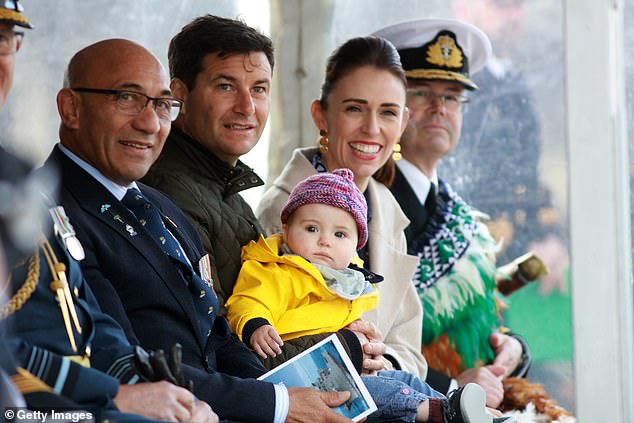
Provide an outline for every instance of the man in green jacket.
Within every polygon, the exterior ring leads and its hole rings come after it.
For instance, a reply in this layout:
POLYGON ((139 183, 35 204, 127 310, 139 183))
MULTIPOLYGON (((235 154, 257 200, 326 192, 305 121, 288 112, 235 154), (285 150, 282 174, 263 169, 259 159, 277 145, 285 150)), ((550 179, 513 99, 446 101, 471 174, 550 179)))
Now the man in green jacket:
POLYGON ((241 266, 240 249, 263 232, 252 210, 239 193, 249 188, 263 185, 263 181, 239 159, 257 144, 264 128, 269 114, 271 77, 274 60, 272 43, 269 38, 240 21, 207 15, 194 20, 183 28, 171 41, 168 52, 172 91, 176 97, 184 101, 184 106, 174 122, 163 152, 143 181, 168 194, 191 219, 202 238, 205 249, 213 257, 212 274, 221 305, 230 295, 241 266))
MULTIPOLYGON (((175 97, 184 102, 178 117, 174 122, 166 144, 159 158, 141 181, 168 194, 193 222, 202 239, 205 250, 213 257, 212 272, 214 287, 221 305, 221 314, 226 315, 224 303, 231 294, 241 267, 241 248, 252 240, 256 240, 263 231, 252 210, 239 193, 249 188, 262 185, 263 181, 239 159, 256 145, 264 129, 270 108, 271 75, 274 64, 273 48, 271 39, 240 21, 208 15, 197 18, 185 26, 171 40, 168 52, 172 91, 175 97)), ((364 367, 369 370, 382 368, 384 364, 381 356, 386 346, 381 342, 371 342, 362 346, 357 335, 352 330, 342 329, 338 335, 358 369, 364 367), (366 349, 372 356, 365 354, 366 349)), ((330 335, 324 334, 299 338, 285 344, 282 356, 267 359, 266 366, 270 368, 330 335)), ((360 327, 354 329, 370 339, 381 339, 375 327, 367 322, 360 322, 360 327)))

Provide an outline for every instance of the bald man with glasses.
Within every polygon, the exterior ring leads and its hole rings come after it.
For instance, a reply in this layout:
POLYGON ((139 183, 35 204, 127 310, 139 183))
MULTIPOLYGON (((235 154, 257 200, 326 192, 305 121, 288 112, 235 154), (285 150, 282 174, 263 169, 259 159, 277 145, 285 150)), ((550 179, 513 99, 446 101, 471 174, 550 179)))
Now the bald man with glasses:
MULTIPOLYGON (((150 421, 140 416, 161 420, 180 421, 217 422, 217 417, 206 404, 198 401, 190 391, 167 382, 141 383, 155 379, 139 370, 134 349, 117 323, 101 311, 79 268, 84 252, 64 208, 53 204, 54 195, 42 195, 41 191, 50 191, 56 180, 52 174, 41 172, 34 175, 29 166, 0 148, 0 253, 4 250, 4 257, 0 257, 0 296, 7 294, 0 302, 0 370, 0 406, 33 407, 43 411, 68 407, 72 410, 92 413, 96 421, 108 419, 116 421, 150 421), (9 375, 16 386, 7 383, 9 375), (19 387, 22 395, 16 394, 15 386, 19 387), (2 264, 6 258, 6 270, 2 264)), ((7 1, 0 4, 0 106, 4 103, 11 87, 16 55, 21 45, 23 34, 14 29, 18 27, 31 28, 31 24, 22 13, 23 9, 17 1, 7 1)))

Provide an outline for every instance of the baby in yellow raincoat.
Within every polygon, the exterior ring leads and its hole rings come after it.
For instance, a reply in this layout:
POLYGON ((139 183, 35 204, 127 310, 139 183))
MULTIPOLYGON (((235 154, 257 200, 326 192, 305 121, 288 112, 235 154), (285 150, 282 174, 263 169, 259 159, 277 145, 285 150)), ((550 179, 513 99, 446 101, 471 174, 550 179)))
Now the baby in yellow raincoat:
MULTIPOLYGON (((339 169, 332 172, 314 175, 299 183, 292 192, 282 212, 283 233, 253 241, 244 247, 242 253, 243 265, 232 294, 226 304, 230 326, 262 358, 282 353, 280 347, 285 340, 316 334, 338 331, 361 317, 364 312, 378 306, 379 295, 373 283, 383 281, 380 277, 350 262, 360 263, 356 253, 367 241, 367 205, 363 195, 354 184, 352 171, 346 169, 339 169)), ((495 419, 485 411, 485 392, 476 384, 467 384, 448 399, 415 376, 402 371, 391 370, 361 378, 379 408, 368 420, 398 419, 404 421, 454 422, 489 423, 495 421, 512 422, 511 418, 495 419)))

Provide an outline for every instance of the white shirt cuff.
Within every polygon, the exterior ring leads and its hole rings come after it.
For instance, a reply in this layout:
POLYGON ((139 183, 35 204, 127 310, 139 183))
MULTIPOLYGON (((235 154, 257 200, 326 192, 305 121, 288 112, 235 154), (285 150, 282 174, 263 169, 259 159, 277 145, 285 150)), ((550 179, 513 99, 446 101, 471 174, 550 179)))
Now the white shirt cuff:
POLYGON ((274 384, 275 394, 275 406, 274 423, 284 423, 287 417, 289 409, 290 401, 288 390, 285 385, 281 384, 274 384))

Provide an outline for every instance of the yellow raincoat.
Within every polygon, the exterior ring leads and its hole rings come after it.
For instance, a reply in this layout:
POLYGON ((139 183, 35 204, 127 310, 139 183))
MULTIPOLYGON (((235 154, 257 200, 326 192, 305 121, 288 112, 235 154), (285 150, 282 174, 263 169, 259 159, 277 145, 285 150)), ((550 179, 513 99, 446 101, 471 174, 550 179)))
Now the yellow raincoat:
POLYGON ((340 297, 328 287, 319 271, 308 261, 297 255, 278 255, 283 241, 280 233, 265 239, 261 235, 257 242, 252 241, 242 248, 242 258, 243 264, 232 295, 226 303, 227 317, 232 329, 242 338, 242 331, 249 320, 256 318, 264 318, 274 327, 284 341, 302 336, 338 331, 353 321, 361 317, 364 312, 377 307, 379 298, 377 290, 351 301, 340 297))

